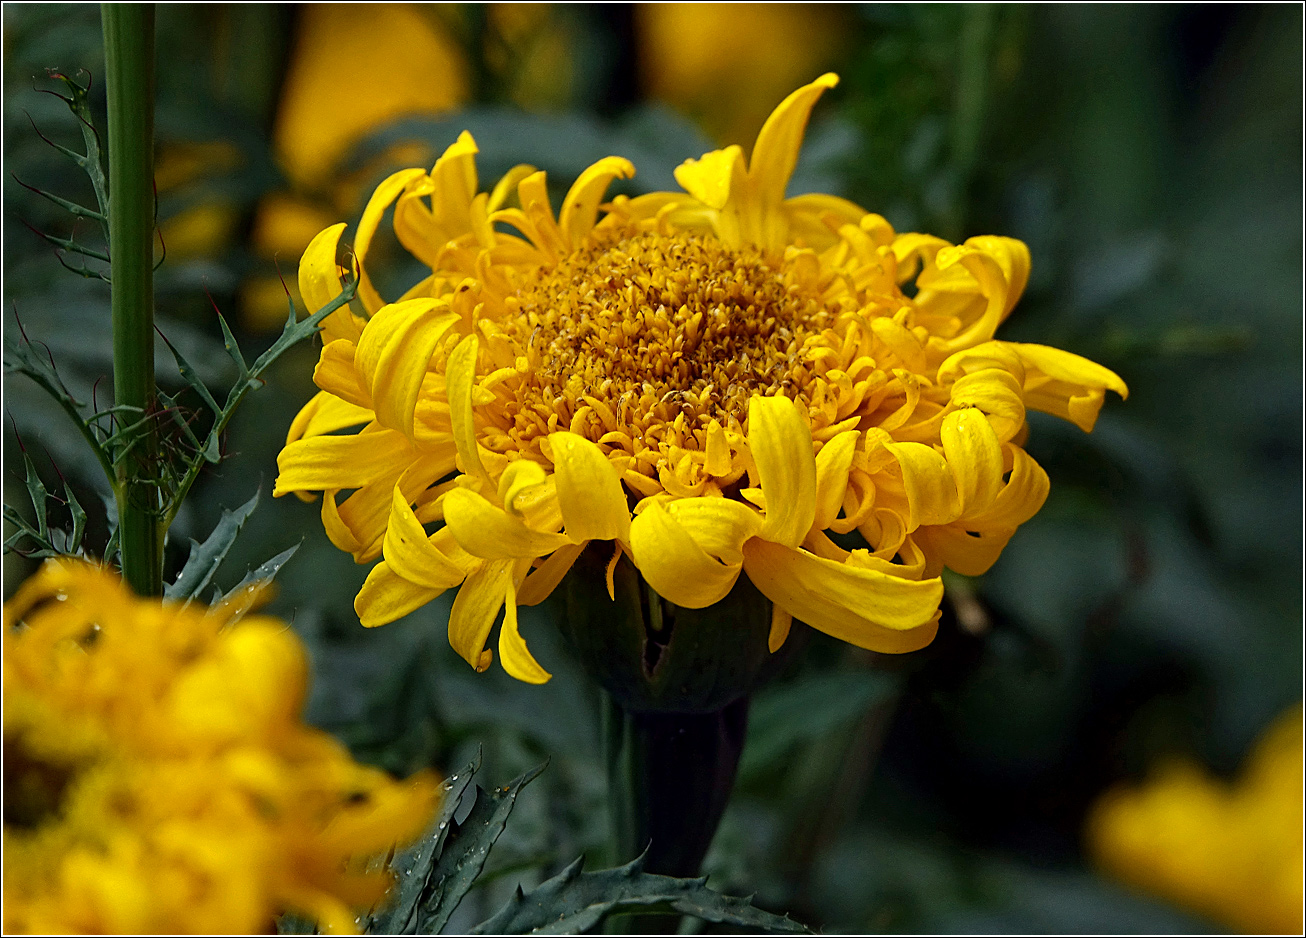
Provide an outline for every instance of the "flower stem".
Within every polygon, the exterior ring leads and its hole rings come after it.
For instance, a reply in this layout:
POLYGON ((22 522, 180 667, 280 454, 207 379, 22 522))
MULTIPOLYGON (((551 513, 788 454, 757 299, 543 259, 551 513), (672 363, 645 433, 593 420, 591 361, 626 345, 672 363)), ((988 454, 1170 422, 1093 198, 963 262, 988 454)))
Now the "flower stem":
MULTIPOLYGON (((748 699, 745 695, 713 713, 644 713, 628 711, 609 699, 606 730, 606 753, 617 862, 626 862, 646 850, 644 869, 648 872, 678 877, 696 877, 729 801, 746 735, 748 699)), ((673 931, 677 916, 637 916, 637 931, 656 932, 673 931)))
MULTIPOLYGON (((106 3, 102 5, 108 108, 109 221, 115 404, 137 408, 146 417, 155 411, 153 267, 154 194, 153 189, 154 5, 106 3)), ((139 595, 162 594, 162 534, 159 523, 160 491, 154 477, 158 458, 158 437, 152 420, 143 420, 139 434, 133 434, 114 455, 123 577, 139 595)))

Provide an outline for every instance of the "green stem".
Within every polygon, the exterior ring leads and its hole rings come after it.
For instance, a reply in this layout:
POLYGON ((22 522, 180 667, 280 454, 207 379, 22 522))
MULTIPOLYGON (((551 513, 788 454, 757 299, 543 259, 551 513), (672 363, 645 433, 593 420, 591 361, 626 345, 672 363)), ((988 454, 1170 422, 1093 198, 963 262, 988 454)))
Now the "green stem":
MULTIPOLYGON (((151 416, 155 411, 153 267, 154 194, 153 189, 154 17, 153 4, 102 4, 108 110, 109 214, 115 402, 151 416)), ((140 595, 162 595, 162 532, 159 524, 160 490, 153 478, 158 464, 158 439, 153 420, 146 420, 137 440, 124 442, 131 450, 115 459, 123 579, 140 595)))

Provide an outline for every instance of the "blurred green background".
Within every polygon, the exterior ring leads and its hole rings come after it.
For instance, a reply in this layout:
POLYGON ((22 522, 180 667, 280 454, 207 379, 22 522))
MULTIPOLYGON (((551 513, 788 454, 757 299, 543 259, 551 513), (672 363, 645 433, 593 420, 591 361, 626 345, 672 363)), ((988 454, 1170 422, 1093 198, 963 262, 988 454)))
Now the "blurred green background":
MULTIPOLYGON (((786 93, 828 69, 844 79, 818 108, 791 191, 838 192, 887 217, 899 231, 927 230, 953 240, 990 232, 1024 239, 1035 262, 1028 292, 998 337, 1064 347, 1113 368, 1131 387, 1129 402, 1110 401, 1093 435, 1035 414, 1028 448, 1052 477, 1052 496, 984 578, 952 580, 939 639, 923 653, 881 661, 810 632, 806 652, 757 698, 735 797, 707 865, 714 884, 831 931, 1207 932, 1223 926, 1111 882, 1085 858, 1085 812, 1105 789, 1179 753, 1231 778, 1259 731, 1302 696, 1302 8, 1295 6, 457 6, 250 6, 160 6, 157 122, 159 210, 167 257, 157 276, 159 326, 213 384, 229 378, 213 305, 229 317, 247 354, 267 345, 283 320, 300 250, 321 226, 357 217, 373 184, 398 165, 429 165, 463 127, 477 136, 483 185, 517 162, 534 162, 563 190, 584 165, 611 152, 631 157, 640 172, 625 192, 673 188, 672 168, 722 142, 749 144, 767 113, 786 93)), ((484 744, 488 779, 502 781, 549 755, 551 767, 528 791, 451 929, 488 917, 518 881, 536 882, 584 852, 604 860, 606 820, 596 691, 568 659, 545 606, 523 612, 523 629, 554 681, 541 688, 470 671, 447 645, 444 601, 373 633, 360 628, 351 601, 367 571, 327 543, 314 505, 265 497, 218 578, 229 587, 249 568, 302 539, 273 607, 308 641, 317 671, 310 715, 368 759, 400 773, 424 764, 455 769, 484 744)), ((4 325, 45 343, 72 391, 104 401, 111 388, 107 288, 66 272, 28 226, 68 238, 73 221, 16 182, 89 199, 87 181, 32 130, 71 144, 79 135, 43 70, 87 68, 103 113, 100 18, 94 5, 4 6, 4 325)), ((289 420, 311 393, 316 348, 286 354, 269 386, 250 397, 225 441, 229 460, 208 472, 171 534, 170 563, 261 486, 267 496, 289 420)), ((52 485, 65 475, 87 505, 98 504, 96 469, 63 416, 27 379, 5 377, 5 501, 23 503, 20 438, 52 485)), ((6 597, 33 566, 13 553, 3 560, 6 597)), ((388 255, 393 286, 418 279, 395 244, 388 255)), ((160 381, 176 371, 160 343, 160 381)))

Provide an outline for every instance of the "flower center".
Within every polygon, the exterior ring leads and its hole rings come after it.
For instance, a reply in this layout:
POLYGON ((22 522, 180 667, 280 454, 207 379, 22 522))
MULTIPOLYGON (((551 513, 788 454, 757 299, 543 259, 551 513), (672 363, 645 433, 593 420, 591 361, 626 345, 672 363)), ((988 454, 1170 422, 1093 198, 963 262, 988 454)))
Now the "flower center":
POLYGON ((834 318, 815 291, 803 287, 784 262, 775 262, 753 247, 731 250, 709 236, 686 233, 667 234, 619 229, 595 234, 589 243, 555 266, 539 270, 507 301, 511 315, 504 330, 524 352, 529 367, 516 400, 508 407, 515 447, 560 426, 598 441, 612 433, 656 446, 660 426, 675 423, 683 430, 675 445, 698 450, 691 435, 716 420, 723 426, 744 421, 751 396, 778 392, 796 398, 811 378, 801 356, 806 340, 830 326, 834 318))

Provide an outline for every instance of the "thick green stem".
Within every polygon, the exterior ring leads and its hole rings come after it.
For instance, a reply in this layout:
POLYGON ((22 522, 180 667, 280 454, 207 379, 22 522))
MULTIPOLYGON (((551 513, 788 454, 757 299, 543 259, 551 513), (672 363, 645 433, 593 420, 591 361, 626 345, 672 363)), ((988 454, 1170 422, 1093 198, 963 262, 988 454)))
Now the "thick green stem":
MULTIPOLYGON (((136 408, 146 416, 155 411, 153 268, 154 197, 153 186, 154 18, 153 4, 102 4, 108 110, 109 210, 115 403, 136 408)), ((157 483, 158 442, 154 422, 148 419, 115 456, 123 579, 140 595, 162 594, 162 531, 159 523, 160 493, 157 483)))
POLYGON ((742 697, 715 713, 632 713, 612 703, 609 712, 608 768, 614 809, 614 832, 621 863, 647 849, 644 868, 649 872, 680 877, 696 877, 728 803, 745 740, 748 698, 742 697))

